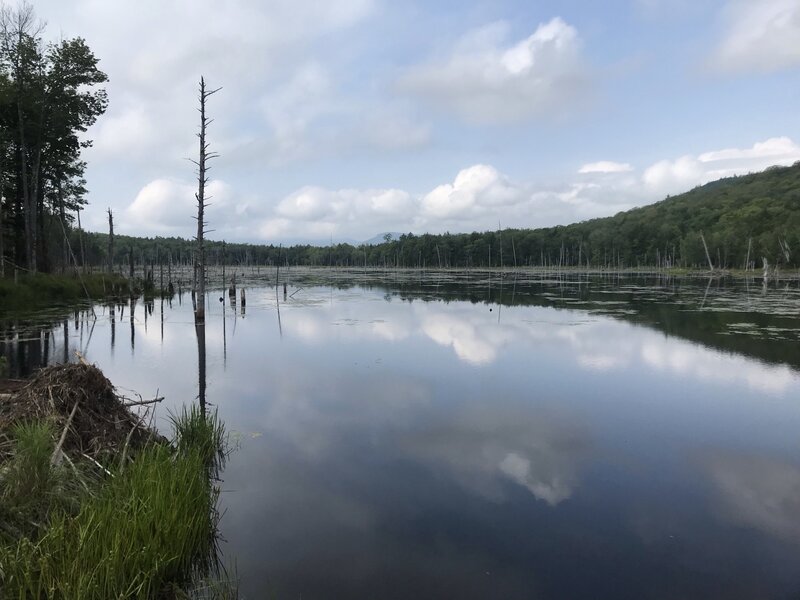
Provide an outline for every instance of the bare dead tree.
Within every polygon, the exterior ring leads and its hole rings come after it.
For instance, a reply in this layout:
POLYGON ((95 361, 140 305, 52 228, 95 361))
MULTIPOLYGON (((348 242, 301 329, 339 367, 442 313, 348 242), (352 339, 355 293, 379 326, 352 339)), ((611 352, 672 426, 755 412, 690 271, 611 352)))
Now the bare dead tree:
POLYGON ((110 274, 113 269, 114 243, 114 238, 113 215, 112 211, 109 207, 107 210, 108 214, 109 233, 108 246, 108 260, 107 269, 110 274))
POLYGON ((198 190, 196 194, 197 207, 196 262, 196 267, 198 274, 198 283, 197 288, 198 294, 195 311, 195 320, 203 323, 205 316, 205 259, 204 236, 207 232, 204 214, 205 209, 208 205, 207 200, 211 198, 206 196, 205 189, 208 180, 207 173, 210 169, 207 165, 208 161, 219 155, 208 151, 210 145, 206 140, 206 132, 208 127, 213 120, 206 117, 206 99, 221 89, 207 90, 204 79, 201 75, 199 91, 200 113, 200 126, 198 134, 199 142, 199 160, 192 162, 197 166, 198 190))
POLYGON ((714 266, 709 253, 708 248, 706 241, 702 232, 701 231, 700 235, 704 248, 707 260, 711 271, 713 272, 714 270, 714 266))

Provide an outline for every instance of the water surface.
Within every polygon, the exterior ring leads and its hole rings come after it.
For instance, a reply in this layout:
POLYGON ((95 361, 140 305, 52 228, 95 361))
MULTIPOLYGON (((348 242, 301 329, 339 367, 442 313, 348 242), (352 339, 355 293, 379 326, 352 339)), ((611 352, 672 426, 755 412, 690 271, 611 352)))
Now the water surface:
MULTIPOLYGON (((487 277, 432 277, 293 284, 286 297, 272 287, 248 288, 246 309, 218 301, 219 291, 208 300, 205 396, 235 433, 238 446, 224 474, 222 533, 226 555, 236 563, 244 597, 315 598, 790 598, 800 594, 800 294, 796 281, 761 287, 760 282, 713 280, 487 277)), ((166 396, 169 406, 195 401, 198 395, 198 345, 188 294, 171 301, 96 308, 97 320, 84 310, 52 326, 52 314, 41 317, 45 325, 6 321, 3 350, 16 370, 65 358, 78 348, 124 391, 166 396)))

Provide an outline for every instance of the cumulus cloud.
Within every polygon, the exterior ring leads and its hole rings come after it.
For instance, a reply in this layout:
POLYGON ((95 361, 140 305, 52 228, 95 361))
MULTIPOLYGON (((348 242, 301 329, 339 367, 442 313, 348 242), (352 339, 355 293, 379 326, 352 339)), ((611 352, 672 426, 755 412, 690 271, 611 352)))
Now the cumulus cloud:
POLYGON ((768 72, 791 67, 800 66, 800 4, 795 0, 730 0, 725 11, 725 33, 712 58, 712 63, 721 70, 732 72, 768 72))
POLYGON ((522 190, 491 166, 480 164, 461 170, 457 175, 453 183, 444 184, 437 187, 422 198, 421 205, 422 213, 433 218, 467 220, 479 212, 494 208, 495 212, 500 207, 513 204, 522 199, 522 190))
POLYGON ((652 165, 644 171, 642 178, 647 190, 661 194, 682 192, 694 186, 725 177, 759 171, 774 165, 789 166, 800 159, 800 146, 787 137, 778 137, 754 144, 751 148, 740 149, 731 148, 703 153, 696 156, 688 155, 672 160, 663 160, 652 165))
POLYGON ((283 198, 275 208, 275 217, 267 219, 262 225, 260 231, 263 237, 271 239, 286 235, 312 239, 322 239, 331 235, 341 236, 356 233, 361 236, 369 237, 381 228, 388 228, 407 219, 409 214, 413 214, 414 203, 410 193, 396 189, 376 189, 358 190, 350 189, 332 190, 311 186, 307 186, 283 198))
MULTIPOLYGON (((174 179, 160 178, 147 183, 138 193, 131 204, 123 211, 123 218, 116 221, 121 232, 127 233, 141 229, 161 235, 177 235, 186 237, 194 234, 193 218, 197 210, 195 197, 196 183, 174 179)), ((210 205, 206 210, 207 219, 214 224, 214 232, 221 237, 237 237, 253 215, 250 204, 245 198, 237 197, 229 184, 220 180, 211 180, 206 187, 206 197, 210 205)))
POLYGON ((331 190, 319 187, 304 187, 283 198, 260 228, 261 237, 272 240, 289 237, 324 240, 332 236, 361 240, 371 238, 378 232, 390 230, 420 233, 429 232, 491 230, 499 223, 516 227, 544 227, 605 216, 662 199, 665 195, 680 193, 715 179, 758 171, 772 165, 790 165, 800 159, 800 146, 787 137, 767 139, 748 148, 728 148, 659 161, 639 170, 628 163, 602 161, 581 165, 575 180, 553 185, 545 185, 513 179, 491 165, 477 164, 460 170, 451 182, 441 184, 421 194, 391 188, 331 190))
POLYGON ((509 43, 507 39, 509 27, 506 23, 494 23, 464 35, 445 58, 411 68, 401 79, 400 86, 447 109, 454 110, 467 120, 476 123, 503 123, 563 113, 565 107, 574 106, 587 89, 588 77, 584 64, 581 41, 576 29, 558 17, 539 25, 535 32, 521 41, 509 43))
MULTIPOLYGON (((627 163, 603 161, 581 165, 574 180, 552 185, 516 180, 488 164, 477 164, 460 170, 451 182, 441 184, 426 192, 416 193, 396 188, 330 189, 318 186, 304 186, 278 200, 271 207, 260 205, 256 197, 243 196, 221 182, 211 182, 216 199, 208 214, 219 236, 225 234, 231 239, 245 239, 256 236, 268 241, 329 240, 332 235, 335 239, 365 240, 382 231, 441 232, 491 230, 499 225, 518 227, 539 227, 557 225, 608 215, 652 202, 718 178, 757 171, 772 165, 789 165, 800 160, 800 147, 788 137, 767 139, 748 148, 728 148, 659 161, 640 170, 627 163)), ((195 183, 159 177, 140 189, 126 211, 126 228, 191 235, 195 183)))

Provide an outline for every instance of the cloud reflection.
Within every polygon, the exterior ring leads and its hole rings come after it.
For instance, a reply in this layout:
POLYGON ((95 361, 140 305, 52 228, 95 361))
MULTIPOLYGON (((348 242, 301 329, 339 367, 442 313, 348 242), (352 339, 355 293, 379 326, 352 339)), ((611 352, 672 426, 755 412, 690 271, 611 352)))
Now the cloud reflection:
POLYGON ((607 373, 633 368, 641 368, 716 384, 740 383, 753 390, 774 395, 784 394, 799 382, 797 373, 788 365, 768 365, 743 356, 714 350, 676 337, 667 337, 658 332, 609 318, 570 310, 553 311, 542 307, 502 307, 502 321, 484 305, 460 303, 402 303, 389 310, 381 303, 368 303, 351 306, 345 303, 332 307, 319 307, 314 311, 296 311, 286 318, 286 328, 308 343, 317 343, 335 336, 339 340, 407 341, 415 337, 431 340, 441 347, 450 348, 459 360, 474 366, 486 366, 497 362, 513 348, 515 354, 547 348, 549 353, 558 353, 580 370, 597 373, 607 373), (333 320, 348 326, 331 328, 333 320))
POLYGON ((732 522, 754 528, 768 535, 800 543, 800 466, 777 459, 760 456, 729 454, 717 454, 707 459, 707 467, 716 490, 721 514, 732 522))
POLYGON ((526 489, 537 499, 554 507, 569 498, 577 487, 579 466, 587 452, 589 445, 586 432, 579 426, 542 408, 533 411, 506 405, 502 407, 477 403, 457 414, 445 417, 420 431, 406 436, 399 440, 407 453, 450 474, 461 486, 490 500, 499 502, 505 499, 507 487, 503 483, 510 481, 526 489))

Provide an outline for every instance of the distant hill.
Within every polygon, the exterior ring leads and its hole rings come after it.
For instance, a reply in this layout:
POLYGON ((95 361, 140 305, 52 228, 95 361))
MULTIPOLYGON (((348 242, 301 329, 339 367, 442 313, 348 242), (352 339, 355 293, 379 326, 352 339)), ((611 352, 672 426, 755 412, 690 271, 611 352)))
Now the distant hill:
MULTIPOLYGON (((478 233, 423 235, 391 233, 392 241, 385 243, 381 234, 361 244, 340 243, 327 247, 308 244, 279 248, 275 245, 227 244, 224 253, 220 242, 208 242, 209 261, 268 264, 277 262, 306 265, 438 267, 468 267, 541 265, 625 267, 651 266, 708 268, 709 257, 715 268, 741 268, 748 262, 759 269, 764 258, 771 266, 800 267, 800 163, 789 167, 771 167, 763 172, 718 180, 656 203, 606 217, 569 225, 535 229, 511 229, 478 233), (703 243, 704 238, 708 249, 708 258, 703 243)), ((145 239, 118 236, 114 262, 126 264, 131 247, 137 263, 171 259, 186 263, 192 259, 192 242, 178 238, 145 239)), ((99 265, 104 261, 107 238, 104 234, 87 234, 85 241, 86 262, 99 265)))

